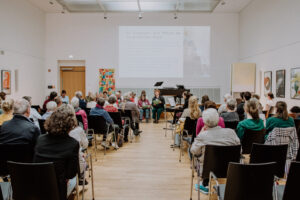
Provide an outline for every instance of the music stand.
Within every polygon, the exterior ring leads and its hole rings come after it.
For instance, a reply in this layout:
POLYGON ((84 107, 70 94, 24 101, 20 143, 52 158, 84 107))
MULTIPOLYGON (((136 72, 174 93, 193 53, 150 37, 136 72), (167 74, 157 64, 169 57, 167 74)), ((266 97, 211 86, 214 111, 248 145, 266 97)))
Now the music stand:
POLYGON ((160 87, 163 83, 163 81, 159 82, 156 82, 154 86, 156 87, 160 87))

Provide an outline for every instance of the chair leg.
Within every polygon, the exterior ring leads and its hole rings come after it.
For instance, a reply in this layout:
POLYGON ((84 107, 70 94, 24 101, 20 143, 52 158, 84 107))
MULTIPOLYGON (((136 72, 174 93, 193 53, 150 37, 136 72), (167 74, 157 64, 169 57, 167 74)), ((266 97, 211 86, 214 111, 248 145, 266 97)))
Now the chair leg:
MULTIPOLYGON (((84 168, 83 175, 83 179, 82 192, 82 200, 84 200, 85 190, 85 170, 84 168)), ((85 167, 86 169, 86 166, 85 167)))
POLYGON ((182 150, 183 139, 182 135, 183 135, 181 132, 180 137, 180 142, 179 146, 180 144, 180 148, 179 155, 180 153, 179 158, 179 162, 181 162, 182 150))
POLYGON ((167 114, 166 116, 167 113, 165 109, 164 111, 165 125, 166 125, 165 130, 165 137, 167 137, 167 114))
POLYGON ((94 146, 95 144, 94 149, 95 157, 95 161, 97 161, 97 143, 96 138, 97 138, 95 133, 94 132, 93 130, 94 142, 94 146))
POLYGON ((194 156, 192 159, 192 168, 191 181, 190 196, 190 200, 192 200, 193 185, 194 173, 194 156))
POLYGON ((94 200, 95 199, 94 194, 94 178, 93 174, 94 176, 93 172, 93 168, 92 155, 90 155, 90 169, 91 167, 90 171, 91 169, 91 174, 92 188, 92 199, 94 200))
POLYGON ((77 173, 76 182, 76 194, 77 200, 79 200, 79 185, 78 187, 79 183, 78 185, 79 177, 77 173))

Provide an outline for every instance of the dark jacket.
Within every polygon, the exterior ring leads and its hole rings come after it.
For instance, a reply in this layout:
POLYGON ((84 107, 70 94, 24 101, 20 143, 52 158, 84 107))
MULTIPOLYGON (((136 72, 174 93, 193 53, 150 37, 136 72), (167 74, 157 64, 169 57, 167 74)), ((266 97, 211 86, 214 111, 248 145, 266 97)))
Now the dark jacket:
POLYGON ((245 115, 244 106, 245 103, 244 102, 240 103, 237 107, 237 112, 239 116, 239 120, 241 121, 245 119, 245 115))
POLYGON ((156 96, 154 96, 152 100, 152 106, 157 109, 160 108, 164 108, 165 101, 163 97, 161 96, 160 95, 157 99, 156 96), (158 100, 162 103, 157 104, 154 104, 154 101, 157 101, 158 100))
POLYGON ((14 115, 13 119, 9 121, 4 122, 1 128, 0 137, 0 143, 5 144, 30 144, 34 147, 37 139, 40 134, 40 131, 38 127, 26 117, 22 115, 14 115))
POLYGON ((87 105, 84 99, 79 99, 79 106, 80 108, 85 110, 86 109, 86 105, 87 105))
POLYGON ((78 157, 79 149, 79 143, 73 138, 67 135, 65 136, 55 136, 47 134, 42 135, 38 138, 35 150, 34 162, 38 163, 49 162, 53 162, 55 167, 56 174, 59 190, 60 200, 67 200, 67 181, 75 176, 79 171, 79 161, 78 157))

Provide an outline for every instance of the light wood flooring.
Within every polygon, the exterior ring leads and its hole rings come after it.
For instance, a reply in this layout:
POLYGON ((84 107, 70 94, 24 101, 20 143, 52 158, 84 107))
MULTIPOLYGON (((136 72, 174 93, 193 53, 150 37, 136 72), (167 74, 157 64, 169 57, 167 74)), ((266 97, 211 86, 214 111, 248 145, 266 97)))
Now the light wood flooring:
MULTIPOLYGON (((98 150, 98 162, 93 161, 94 169, 95 199, 98 200, 188 200, 190 192, 190 182, 191 172, 189 159, 186 153, 182 158, 182 163, 179 162, 179 149, 172 150, 170 146, 173 142, 170 130, 165 138, 164 124, 163 119, 159 124, 147 123, 141 123, 141 128, 142 132, 140 137, 132 143, 127 143, 117 151, 110 149, 104 157, 102 150, 98 150)), ((89 184, 88 189, 85 193, 85 199, 91 200, 91 189, 89 184)), ((197 192, 193 190, 193 199, 197 199, 197 192)), ((201 195, 201 200, 206 200, 209 198, 205 195, 201 195)))

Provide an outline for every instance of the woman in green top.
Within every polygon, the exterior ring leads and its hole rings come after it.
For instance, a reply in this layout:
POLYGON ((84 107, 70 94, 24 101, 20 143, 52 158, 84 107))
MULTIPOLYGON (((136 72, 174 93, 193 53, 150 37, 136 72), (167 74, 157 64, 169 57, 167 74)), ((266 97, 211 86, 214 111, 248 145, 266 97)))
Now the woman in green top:
POLYGON ((237 127, 237 133, 238 137, 242 140, 243 137, 245 132, 247 129, 255 131, 259 131, 265 128, 263 120, 259 118, 259 104, 257 100, 258 99, 252 98, 248 101, 247 100, 244 106, 244 109, 247 115, 247 119, 244 120, 240 122, 239 123, 237 127))
POLYGON ((293 127, 295 126, 293 118, 292 118, 288 116, 287 105, 286 103, 282 101, 278 101, 276 104, 275 109, 276 107, 276 113, 274 117, 271 117, 267 119, 266 125, 266 129, 267 133, 269 133, 275 128, 282 128, 293 127))

